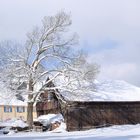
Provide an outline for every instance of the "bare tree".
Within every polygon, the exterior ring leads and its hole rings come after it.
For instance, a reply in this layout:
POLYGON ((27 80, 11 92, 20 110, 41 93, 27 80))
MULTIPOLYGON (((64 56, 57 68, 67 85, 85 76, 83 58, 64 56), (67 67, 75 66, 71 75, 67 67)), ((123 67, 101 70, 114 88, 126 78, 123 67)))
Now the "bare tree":
POLYGON ((35 91, 35 86, 40 82, 44 81, 45 78, 48 77, 50 78, 45 84, 49 83, 51 81, 55 83, 55 87, 49 87, 44 89, 48 90, 51 89, 56 90, 54 89, 61 90, 68 90, 74 92, 77 88, 82 90, 86 88, 82 86, 81 82, 85 81, 92 82, 98 72, 98 67, 96 64, 90 65, 92 64, 87 63, 86 58, 80 53, 76 53, 71 50, 74 50, 73 46, 78 43, 77 37, 75 34, 71 35, 67 34, 69 30, 68 29, 72 23, 69 15, 64 12, 60 12, 54 16, 45 17, 42 21, 42 25, 39 27, 35 27, 31 32, 27 34, 27 41, 25 45, 24 53, 19 54, 19 53, 10 58, 11 63, 7 67, 7 72, 10 78, 9 77, 11 83, 10 85, 14 87, 13 89, 18 91, 23 92, 20 87, 23 82, 27 81, 28 87, 27 91, 24 91, 28 93, 28 97, 27 122, 31 128, 33 124, 33 105, 36 101, 40 94, 40 93, 35 91), (58 84, 58 80, 61 81, 58 84))

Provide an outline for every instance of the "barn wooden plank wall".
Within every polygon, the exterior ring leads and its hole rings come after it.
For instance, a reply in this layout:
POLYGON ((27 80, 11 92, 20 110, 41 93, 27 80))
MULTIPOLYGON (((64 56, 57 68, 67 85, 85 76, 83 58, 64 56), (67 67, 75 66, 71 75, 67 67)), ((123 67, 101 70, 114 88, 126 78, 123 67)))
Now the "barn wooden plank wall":
POLYGON ((66 121, 67 126, 67 130, 70 131, 78 130, 82 130, 99 127, 114 125, 123 124, 135 124, 140 123, 140 102, 70 102, 70 104, 65 106, 65 109, 63 109, 63 114, 66 121))

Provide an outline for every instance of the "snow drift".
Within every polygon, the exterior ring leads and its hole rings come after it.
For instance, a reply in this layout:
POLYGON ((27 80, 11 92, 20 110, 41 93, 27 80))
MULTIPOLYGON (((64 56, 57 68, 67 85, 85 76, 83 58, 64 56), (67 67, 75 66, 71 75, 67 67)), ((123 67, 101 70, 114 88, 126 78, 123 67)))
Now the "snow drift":
POLYGON ((59 122, 60 122, 60 123, 64 121, 64 119, 62 115, 60 114, 48 114, 46 115, 42 115, 37 118, 38 121, 44 125, 42 126, 46 126, 52 123, 59 122))

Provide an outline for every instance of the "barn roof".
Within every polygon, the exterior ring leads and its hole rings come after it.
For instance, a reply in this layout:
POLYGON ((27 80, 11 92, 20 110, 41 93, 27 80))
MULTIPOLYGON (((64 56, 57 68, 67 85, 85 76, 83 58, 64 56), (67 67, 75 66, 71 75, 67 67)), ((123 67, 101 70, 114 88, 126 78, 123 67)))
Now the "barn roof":
POLYGON ((65 91, 61 92, 61 94, 65 100, 70 101, 81 101, 85 102, 96 101, 140 101, 140 88, 130 84, 124 81, 116 80, 117 81, 110 80, 106 80, 108 81, 96 82, 96 91, 83 91, 71 92, 65 91))

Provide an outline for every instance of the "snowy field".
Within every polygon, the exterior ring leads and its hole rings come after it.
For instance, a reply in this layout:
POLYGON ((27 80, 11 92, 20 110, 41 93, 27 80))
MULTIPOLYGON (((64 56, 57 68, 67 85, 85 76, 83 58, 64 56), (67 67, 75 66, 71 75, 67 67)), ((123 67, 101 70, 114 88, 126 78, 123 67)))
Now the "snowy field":
POLYGON ((60 133, 59 131, 57 132, 31 132, 21 133, 6 135, 2 135, 0 136, 0 140, 17 140, 15 139, 22 140, 61 140, 59 139, 66 140, 73 140, 71 139, 78 140, 140 140, 140 124, 136 125, 132 125, 114 126, 106 128, 93 129, 91 130, 86 131, 68 132, 64 131, 60 133))

